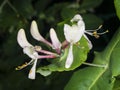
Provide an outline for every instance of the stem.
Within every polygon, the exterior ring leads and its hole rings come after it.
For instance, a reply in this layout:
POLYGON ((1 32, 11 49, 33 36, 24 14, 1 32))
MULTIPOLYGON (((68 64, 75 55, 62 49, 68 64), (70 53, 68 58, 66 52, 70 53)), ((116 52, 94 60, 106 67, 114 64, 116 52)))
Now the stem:
POLYGON ((0 13, 2 13, 2 10, 4 6, 7 2, 9 0, 4 0, 0 7, 0 13))
POLYGON ((7 1, 8 5, 12 8, 14 12, 18 13, 16 9, 10 2, 11 1, 7 1))
POLYGON ((101 65, 88 63, 85 62, 82 64, 87 65, 97 67, 101 67, 106 68, 106 65, 101 65))

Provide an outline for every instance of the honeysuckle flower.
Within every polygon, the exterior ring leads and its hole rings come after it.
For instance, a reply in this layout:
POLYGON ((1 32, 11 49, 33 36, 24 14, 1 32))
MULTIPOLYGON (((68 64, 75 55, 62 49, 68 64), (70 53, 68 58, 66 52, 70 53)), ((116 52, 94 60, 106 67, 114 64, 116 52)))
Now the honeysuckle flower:
POLYGON ((20 69, 21 69, 31 64, 33 64, 33 65, 29 73, 28 78, 33 79, 35 79, 35 74, 37 62, 38 59, 45 58, 53 58, 57 57, 57 54, 44 50, 41 50, 43 49, 39 46, 34 46, 32 45, 27 41, 24 29, 20 29, 18 33, 17 38, 18 43, 23 49, 24 54, 28 55, 32 60, 28 63, 23 64, 22 66, 18 66, 17 70, 20 69), (39 55, 38 52, 40 52, 45 54, 47 55, 39 55))
POLYGON ((74 44, 79 41, 82 36, 82 35, 84 32, 85 27, 84 22, 79 21, 79 23, 77 23, 81 25, 74 25, 71 26, 67 24, 64 25, 64 34, 66 39, 70 44, 70 46, 67 58, 65 65, 66 68, 69 68, 71 65, 73 61, 73 51, 72 53, 73 44, 74 44), (80 28, 80 26, 81 26, 81 27, 80 28), (80 35, 80 33, 81 33, 81 34, 80 35))
POLYGON ((85 29, 85 25, 81 17, 81 16, 78 15, 74 17, 71 21, 72 22, 77 21, 77 24, 74 24, 71 26, 67 24, 64 25, 64 34, 66 39, 70 44, 70 46, 67 58, 65 65, 66 68, 69 68, 71 65, 73 61, 73 51, 72 53, 73 44, 77 43, 81 38, 83 36, 85 29))
POLYGON ((55 49, 57 53, 60 53, 61 44, 54 29, 52 27, 50 30, 50 36, 52 43, 52 44, 42 37, 43 36, 39 33, 38 28, 36 21, 33 20, 31 24, 31 26, 30 30, 31 34, 33 37, 33 38, 46 44, 50 46, 54 49, 55 49))
MULTIPOLYGON (((38 54, 34 49, 34 47, 27 41, 24 29, 20 29, 17 36, 17 40, 19 44, 23 49, 24 54, 27 54, 32 60, 29 62, 34 62, 33 66, 32 67, 28 76, 28 78, 33 79, 35 79, 35 75, 36 67, 37 60, 39 55, 38 54)), ((27 66, 27 65, 26 64, 26 66, 27 66)))
POLYGON ((82 18, 79 14, 76 14, 71 20, 71 22, 74 24, 71 26, 67 24, 64 24, 64 34, 66 39, 70 44, 68 55, 66 60, 65 67, 68 68, 70 67, 73 61, 73 54, 72 50, 73 48, 73 44, 77 43, 81 38, 83 35, 85 39, 86 37, 87 42, 88 40, 88 45, 90 49, 92 48, 92 44, 90 40, 89 40, 85 34, 85 33, 95 37, 98 38, 100 34, 101 35, 105 33, 109 31, 107 31, 102 33, 97 33, 97 30, 98 30, 102 27, 101 26, 97 29, 95 30, 87 30, 89 31, 85 30, 85 24, 82 18), (73 23, 74 21, 75 23, 76 24, 73 23), (89 32, 92 31, 94 32, 89 32))

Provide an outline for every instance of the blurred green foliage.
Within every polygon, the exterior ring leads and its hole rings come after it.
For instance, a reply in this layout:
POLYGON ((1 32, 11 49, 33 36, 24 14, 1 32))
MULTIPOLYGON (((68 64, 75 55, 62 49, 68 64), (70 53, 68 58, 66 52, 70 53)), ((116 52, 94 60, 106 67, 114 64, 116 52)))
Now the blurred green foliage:
MULTIPOLYGON (((55 72, 51 74, 51 75, 47 77, 43 77, 42 75, 38 74, 35 80, 29 80, 27 77, 28 72, 31 67, 28 67, 20 71, 15 71, 15 67, 22 64, 27 61, 29 61, 29 59, 25 54, 24 56, 22 50, 20 47, 17 43, 16 39, 17 33, 20 28, 24 28, 27 35, 29 41, 33 43, 35 45, 36 43, 42 45, 41 43, 37 43, 34 39, 31 38, 29 31, 29 27, 32 20, 37 20, 38 24, 41 34, 45 37, 49 39, 48 36, 50 27, 54 27, 61 41, 63 41, 64 37, 61 33, 64 23, 67 23, 75 14, 79 13, 82 15, 86 25, 86 29, 96 29, 99 25, 103 25, 101 32, 107 29, 109 29, 110 32, 107 34, 102 36, 98 39, 94 39, 93 37, 89 37, 94 46, 90 53, 89 53, 87 61, 92 63, 94 56, 99 57, 103 57, 98 54, 99 55, 94 55, 93 51, 101 51, 104 49, 111 39, 113 35, 119 26, 119 21, 116 15, 114 5, 114 1, 112 0, 42 0, 0 0, 0 40, 1 42, 0 47, 1 45, 0 54, 0 90, 63 90, 65 86, 66 86, 65 90, 89 90, 87 87, 88 87, 90 82, 84 79, 90 79, 90 81, 94 81, 96 77, 97 82, 90 90, 102 90, 106 87, 106 90, 111 90, 112 87, 114 87, 114 90, 120 90, 120 79, 118 75, 120 75, 119 63, 117 62, 120 62, 118 53, 119 43, 115 46, 115 48, 112 53, 110 58, 107 59, 110 60, 112 71, 109 69, 98 68, 97 72, 95 67, 87 67, 83 65, 72 71, 66 72, 55 72), (67 89, 69 84, 70 84, 71 87, 76 85, 79 89, 67 89), (106 72, 101 76, 99 77, 102 78, 98 80, 97 77, 98 73, 102 74, 100 73, 102 72, 106 72), (85 85, 82 84, 86 83, 87 81, 87 85, 86 87, 82 87, 85 85), (80 81, 77 84, 75 80, 76 79, 80 81), (81 79, 85 81, 81 83, 81 79), (87 74, 89 74, 89 77, 87 77, 87 74), (100 87, 100 84, 102 84, 102 87, 100 87), (65 85, 69 82, 67 86, 65 85), (95 73, 94 75, 93 77, 93 73, 95 73), (82 86, 81 88, 80 86, 81 84, 82 86), (79 70, 80 68, 80 71, 76 71, 79 70), (113 77, 109 76, 112 75, 113 77), (112 83, 115 82, 115 84, 112 83), (117 59, 114 58, 116 57, 117 59)), ((117 15, 119 15, 120 10, 119 9, 119 0, 115 0, 116 2, 117 15)), ((38 65, 45 64, 41 59, 41 63, 39 60, 38 65)), ((103 63, 101 60, 105 59, 100 59, 100 63, 101 62, 103 63)), ((108 51, 105 48, 106 52, 108 51)), ((117 39, 113 40, 116 41, 117 39)))

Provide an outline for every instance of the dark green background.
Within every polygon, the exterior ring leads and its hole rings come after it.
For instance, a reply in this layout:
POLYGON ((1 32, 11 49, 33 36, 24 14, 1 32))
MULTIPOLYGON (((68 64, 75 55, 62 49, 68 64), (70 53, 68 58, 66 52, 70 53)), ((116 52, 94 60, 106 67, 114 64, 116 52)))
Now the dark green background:
MULTIPOLYGON (((89 58, 88 62, 91 62, 92 59, 94 55, 93 56, 93 51, 102 51, 106 46, 108 44, 119 25, 119 21, 116 15, 115 9, 114 6, 114 1, 112 0, 80 0, 80 3, 79 1, 80 6, 81 7, 75 8, 73 8, 73 10, 66 8, 66 7, 71 5, 77 1, 79 0, 7 0, 0 0, 0 90, 63 90, 63 89, 69 80, 73 72, 77 70, 66 72, 55 72, 51 75, 47 77, 44 77, 39 74, 38 73, 35 80, 29 80, 27 77, 29 70, 32 66, 29 66, 26 68, 19 71, 15 71, 15 67, 22 64, 26 61, 29 61, 29 58, 25 55, 23 54, 22 49, 18 44, 16 39, 18 30, 23 27, 26 31, 28 40, 34 45, 37 44, 41 44, 32 38, 29 31, 30 24, 32 20, 36 20, 40 29, 41 34, 45 37, 47 38, 48 36, 49 31, 50 27, 53 27, 57 29, 59 23, 63 21, 66 21, 67 18, 71 18, 77 10, 78 13, 82 14, 84 20, 86 24, 86 29, 93 29, 97 28, 100 24, 103 24, 103 28, 100 30, 105 31, 107 28, 110 32, 105 35, 103 35, 98 39, 96 39, 90 36, 89 37, 92 42, 94 47, 91 51, 88 57, 89 58)), ((38 62, 38 66, 45 63, 46 62, 39 63, 41 62, 38 62)), ((82 66, 79 68, 83 68, 86 66, 82 66)))

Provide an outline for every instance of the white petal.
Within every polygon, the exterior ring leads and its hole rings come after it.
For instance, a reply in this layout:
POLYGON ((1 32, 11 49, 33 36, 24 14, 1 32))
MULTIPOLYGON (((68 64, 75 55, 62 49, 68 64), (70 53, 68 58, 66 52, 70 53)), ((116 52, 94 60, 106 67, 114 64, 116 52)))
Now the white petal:
POLYGON ((76 14, 71 20, 71 22, 82 20, 82 17, 78 14, 76 14))
POLYGON ((36 21, 33 20, 31 24, 31 26, 30 30, 31 34, 33 37, 35 39, 39 41, 44 41, 44 39, 41 35, 38 30, 38 27, 36 21))
POLYGON ((35 79, 36 74, 36 70, 37 60, 35 60, 33 65, 29 73, 28 78, 31 79, 35 79))
POLYGON ((79 41, 84 33, 85 27, 84 26, 81 26, 83 24, 84 25, 83 22, 81 24, 79 24, 80 26, 77 25, 72 25, 72 26, 70 26, 66 24, 64 25, 64 34, 66 39, 69 43, 75 43, 79 41), (81 27, 80 27, 81 26, 81 27))
POLYGON ((31 34, 33 37, 33 38, 46 44, 50 46, 52 46, 51 43, 49 43, 45 38, 44 39, 40 33, 39 34, 38 27, 36 21, 33 20, 31 24, 31 26, 30 30, 31 34))
POLYGON ((73 52, 72 51, 73 45, 70 45, 70 46, 67 58, 65 65, 65 68, 70 68, 71 65, 73 61, 73 52))
POLYGON ((28 55, 30 58, 34 59, 38 58, 38 54, 34 49, 34 47, 25 47, 23 50, 24 54, 28 55))
POLYGON ((72 27, 70 25, 66 24, 64 24, 64 33, 65 37, 68 42, 71 42, 71 38, 74 38, 70 36, 72 35, 71 32, 72 27))
POLYGON ((91 42, 84 33, 84 37, 87 39, 89 48, 92 49, 92 47, 93 47, 91 42))
POLYGON ((78 21, 77 25, 78 25, 79 30, 83 31, 82 34, 85 30, 85 25, 84 21, 80 20, 82 21, 78 21))
POLYGON ((52 27, 50 30, 50 37, 52 42, 53 48, 58 49, 62 48, 61 47, 61 43, 58 39, 57 35, 54 29, 52 27))
POLYGON ((27 41, 24 29, 20 29, 18 32, 17 39, 19 45, 23 48, 27 46, 33 46, 27 41))

